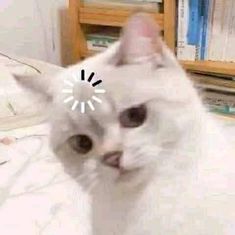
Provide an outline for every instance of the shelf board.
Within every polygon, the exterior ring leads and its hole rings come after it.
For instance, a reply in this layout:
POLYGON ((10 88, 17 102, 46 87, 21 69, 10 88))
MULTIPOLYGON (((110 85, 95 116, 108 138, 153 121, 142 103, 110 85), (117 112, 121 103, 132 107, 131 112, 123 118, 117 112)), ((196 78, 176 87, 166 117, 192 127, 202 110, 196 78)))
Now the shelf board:
POLYGON ((181 61, 182 64, 185 69, 191 71, 207 73, 218 74, 222 74, 231 76, 235 76, 235 63, 227 62, 223 62, 205 61, 181 61))
POLYGON ((201 74, 200 75, 191 73, 190 76, 193 80, 199 84, 201 84, 205 85, 209 87, 210 86, 216 86, 216 87, 233 89, 234 92, 235 88, 235 84, 234 80, 226 79, 222 79, 219 77, 207 75, 201 74))
POLYGON ((98 51, 89 50, 87 51, 81 52, 82 57, 85 58, 92 56, 100 52, 98 51))
MULTIPOLYGON (((79 19, 80 23, 87 24, 101 25, 108 26, 115 26, 120 27, 124 25, 130 15, 131 15, 138 10, 137 9, 133 7, 134 8, 126 7, 117 7, 101 6, 93 4, 83 4, 79 9, 79 19)), ((147 11, 157 22, 162 29, 163 27, 164 15, 160 13, 155 13, 154 10, 147 10, 147 11)))

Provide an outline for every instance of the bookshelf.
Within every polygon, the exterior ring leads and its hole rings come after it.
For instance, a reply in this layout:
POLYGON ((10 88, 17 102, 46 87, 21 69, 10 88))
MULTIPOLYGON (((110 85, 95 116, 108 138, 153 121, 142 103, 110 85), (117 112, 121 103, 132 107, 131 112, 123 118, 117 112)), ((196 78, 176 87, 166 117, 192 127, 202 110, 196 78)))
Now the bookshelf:
MULTIPOLYGON (((72 54, 72 60, 74 63, 80 60, 85 57, 93 55, 96 52, 88 51, 87 46, 85 34, 83 26, 86 25, 91 25, 121 27, 124 25, 130 15, 139 10, 137 7, 123 6, 118 7, 116 6, 100 4, 83 3, 83 1, 79 0, 69 0, 70 21, 71 25, 72 47, 73 47, 72 54)), ((176 8, 175 0, 164 0, 163 9, 163 13, 156 13, 156 9, 149 9, 144 11, 154 18, 163 31, 164 33, 164 39, 168 46, 174 51, 175 49, 175 42, 176 12, 176 8)))
MULTIPOLYGON (((87 46, 85 34, 83 26, 86 25, 92 25, 116 27, 122 27, 130 15, 137 10, 139 10, 134 7, 118 7, 110 5, 98 4, 86 4, 79 0, 69 0, 70 21, 71 29, 72 49, 72 62, 75 63, 86 57, 93 55, 98 52, 88 51, 87 46)), ((150 9, 144 10, 155 19, 162 29, 164 33, 164 39, 168 46, 175 52, 176 30, 176 0, 164 0, 163 7, 163 13, 157 13, 150 9)), ((224 62, 204 61, 181 61, 181 63, 186 70, 197 72, 222 74, 231 76, 235 76, 235 63, 224 62)))

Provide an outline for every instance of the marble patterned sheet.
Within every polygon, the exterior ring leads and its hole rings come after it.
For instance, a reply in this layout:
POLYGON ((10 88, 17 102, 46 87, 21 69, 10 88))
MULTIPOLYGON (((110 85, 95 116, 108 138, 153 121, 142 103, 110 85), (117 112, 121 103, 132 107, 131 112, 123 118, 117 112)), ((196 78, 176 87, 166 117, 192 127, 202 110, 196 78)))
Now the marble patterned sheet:
POLYGON ((86 197, 76 183, 73 182, 64 172, 61 166, 51 152, 48 146, 48 127, 45 123, 41 125, 4 132, 0 132, 0 137, 1 141, 0 146, 0 234, 5 235, 61 235, 67 234, 72 235, 83 234, 83 227, 79 226, 85 216, 86 197))
MULTIPOLYGON (((36 126, 25 128, 17 129, 10 131, 0 132, 0 228, 0 234, 5 235, 62 235, 66 234, 71 235, 86 234, 83 229, 88 229, 85 223, 88 215, 85 205, 88 205, 86 196, 82 192, 78 185, 71 180, 63 171, 62 167, 51 152, 48 146, 48 135, 49 129, 46 123, 36 126)), ((235 142, 235 119, 222 119, 221 120, 230 137, 235 142)))

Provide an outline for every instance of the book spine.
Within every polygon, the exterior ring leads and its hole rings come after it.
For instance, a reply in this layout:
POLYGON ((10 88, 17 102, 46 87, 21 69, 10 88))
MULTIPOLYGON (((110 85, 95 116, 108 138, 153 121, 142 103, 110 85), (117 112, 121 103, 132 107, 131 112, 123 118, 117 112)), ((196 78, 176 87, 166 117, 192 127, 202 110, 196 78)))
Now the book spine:
POLYGON ((223 25, 225 8, 225 4, 224 0, 215 0, 214 12, 213 13, 212 31, 211 38, 211 42, 209 54, 209 60, 218 61, 219 61, 222 59, 223 53, 223 49, 224 41, 223 43, 224 38, 223 33, 223 25))
POLYGON ((229 62, 235 62, 235 4, 234 0, 231 2, 230 9, 230 13, 228 29, 227 43, 225 55, 225 60, 229 62))
POLYGON ((233 6, 232 10, 233 8, 232 13, 233 13, 232 18, 232 31, 231 29, 232 35, 231 39, 232 51, 231 49, 232 53, 232 56, 231 61, 234 62, 235 62, 235 4, 233 0, 233 6))
POLYGON ((226 57, 227 49, 229 46, 229 32, 231 27, 230 24, 232 17, 233 4, 234 0, 226 0, 225 2, 224 13, 223 30, 222 29, 224 39, 223 41, 224 45, 223 48, 222 61, 226 61, 227 59, 226 57))
POLYGON ((135 0, 138 2, 143 2, 156 3, 162 3, 162 0, 138 0, 140 1, 135 0))
POLYGON ((207 31, 206 38, 206 42, 205 49, 206 47, 205 54, 205 60, 208 60, 209 58, 209 54, 211 42, 212 26, 213 16, 215 0, 210 0, 209 3, 208 16, 207 31))
POLYGON ((189 17, 189 0, 179 0, 178 7, 178 31, 177 40, 177 55, 178 59, 183 60, 195 60, 195 46, 189 45, 187 41, 187 36, 189 17))
MULTIPOLYGON (((162 3, 162 0, 135 0, 135 2, 136 2, 139 3, 137 2, 150 3, 162 3)), ((130 2, 131 2, 131 1, 130 0, 130 2)))
POLYGON ((178 5, 178 22, 177 39, 177 55, 178 59, 183 60, 183 52, 185 44, 186 44, 184 38, 184 27, 185 21, 184 23, 185 17, 185 10, 184 6, 185 2, 184 0, 179 0, 178 5))
POLYGON ((187 40, 188 44, 193 45, 197 45, 198 41, 198 31, 199 13, 199 1, 197 0, 189 0, 189 16, 188 25, 187 40))
POLYGON ((203 19, 204 21, 203 12, 204 4, 204 0, 199 0, 199 21, 198 25, 199 25, 198 33, 199 31, 198 35, 198 39, 197 50, 198 52, 196 58, 198 60, 202 59, 201 58, 201 52, 202 42, 203 26, 203 19))
POLYGON ((202 0, 197 0, 198 2, 198 6, 197 4, 198 10, 198 14, 197 29, 197 33, 196 46, 195 44, 196 50, 196 60, 200 60, 201 50, 202 33, 203 27, 202 28, 203 24, 202 26, 203 21, 202 16, 202 0))
POLYGON ((202 13, 203 5, 204 0, 190 0, 189 9, 189 17, 188 32, 187 36, 188 42, 189 44, 194 46, 195 48, 195 58, 196 60, 200 60, 201 58, 201 46, 202 42, 203 24, 203 17, 202 13))
POLYGON ((118 39, 117 38, 109 36, 102 35, 90 34, 91 35, 87 35, 87 44, 88 50, 101 51, 105 50, 107 48, 114 42, 118 39))
POLYGON ((207 39, 207 35, 208 31, 207 33, 208 24, 209 8, 209 0, 205 0, 204 3, 203 10, 202 8, 203 22, 202 38, 201 43, 201 54, 200 58, 201 60, 205 60, 206 43, 207 39))

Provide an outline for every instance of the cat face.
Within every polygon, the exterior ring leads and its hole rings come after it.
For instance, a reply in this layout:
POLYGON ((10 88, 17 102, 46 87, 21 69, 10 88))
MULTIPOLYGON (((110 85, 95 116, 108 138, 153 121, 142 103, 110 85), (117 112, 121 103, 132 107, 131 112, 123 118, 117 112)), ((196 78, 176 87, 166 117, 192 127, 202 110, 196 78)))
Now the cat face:
MULTIPOLYGON (((131 181, 140 183, 148 174, 156 169, 157 165, 165 161, 164 157, 166 153, 173 150, 177 145, 188 123, 187 115, 197 107, 197 95, 188 79, 173 55, 161 40, 159 29, 148 17, 138 14, 130 19, 125 28, 121 40, 105 52, 87 60, 64 71, 58 78, 53 86, 52 92, 46 92, 48 97, 52 97, 51 128, 51 143, 54 151, 64 165, 67 172, 77 179, 85 186, 91 187, 98 182, 108 181, 114 185, 121 182, 132 185, 131 181), (73 80, 73 74, 79 73, 83 68, 87 74, 95 72, 96 77, 103 80, 102 87, 107 91, 102 96, 102 104, 96 104, 94 111, 88 109, 84 115, 78 110, 73 110, 62 102, 66 98, 61 91, 63 80, 73 80)), ((92 87, 84 85, 80 81, 74 86, 75 95, 78 100, 86 100, 92 93, 92 87)))

